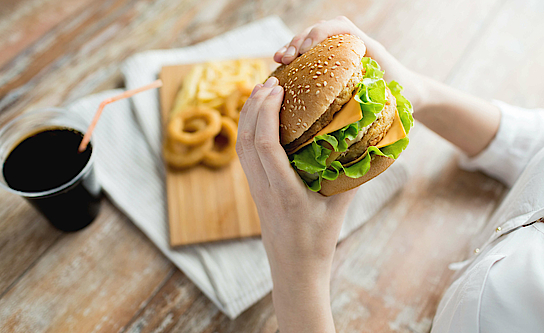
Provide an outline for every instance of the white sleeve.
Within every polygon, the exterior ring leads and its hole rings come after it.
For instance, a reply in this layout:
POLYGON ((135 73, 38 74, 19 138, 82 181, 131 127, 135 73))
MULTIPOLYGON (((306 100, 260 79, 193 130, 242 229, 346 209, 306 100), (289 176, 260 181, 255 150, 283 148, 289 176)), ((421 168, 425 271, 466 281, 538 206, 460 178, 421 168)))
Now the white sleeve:
POLYGON ((500 101, 494 101, 493 103, 498 106, 501 112, 501 119, 499 129, 494 139, 485 150, 473 158, 469 158, 463 155, 460 162, 461 168, 471 171, 479 170, 501 181, 507 185, 512 186, 530 160, 544 145, 544 109, 526 109, 510 105, 500 101))

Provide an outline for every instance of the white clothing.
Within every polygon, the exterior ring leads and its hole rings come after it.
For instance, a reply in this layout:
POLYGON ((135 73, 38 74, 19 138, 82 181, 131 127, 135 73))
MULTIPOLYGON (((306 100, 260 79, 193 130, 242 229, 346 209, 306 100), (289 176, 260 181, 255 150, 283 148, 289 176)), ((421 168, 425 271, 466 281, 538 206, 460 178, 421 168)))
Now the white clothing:
POLYGON ((501 109, 501 122, 497 135, 486 149, 473 159, 464 158, 461 162, 461 167, 470 170, 480 170, 512 187, 509 193, 487 223, 480 236, 476 237, 474 251, 469 259, 462 263, 453 264, 450 266, 459 270, 458 277, 448 289, 440 302, 433 322, 432 333, 458 332, 491 333, 544 333, 544 222, 534 222, 544 217, 544 109, 530 110, 512 106, 502 102, 494 102, 501 109))

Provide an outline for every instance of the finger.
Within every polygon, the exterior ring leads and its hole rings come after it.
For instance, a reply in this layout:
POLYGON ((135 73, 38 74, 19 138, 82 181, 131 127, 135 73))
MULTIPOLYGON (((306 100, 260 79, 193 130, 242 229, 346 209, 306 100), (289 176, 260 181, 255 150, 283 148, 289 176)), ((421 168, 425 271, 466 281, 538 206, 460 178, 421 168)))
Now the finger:
POLYGON ((281 64, 282 62, 282 58, 289 45, 290 44, 286 44, 275 53, 273 57, 274 61, 281 64))
POLYGON ((302 43, 299 51, 301 54, 306 52, 322 41, 329 37, 340 34, 349 33, 361 37, 360 31, 350 20, 343 16, 341 16, 331 20, 316 24, 311 30, 306 37, 306 38, 302 43))
POLYGON ((292 61, 299 55, 299 51, 298 51, 300 47, 307 35, 313 27, 314 26, 311 26, 307 28, 302 32, 294 37, 289 44, 286 50, 285 50, 281 59, 281 63, 285 64, 289 64, 292 61))
POLYGON ((258 113, 262 103, 269 94, 273 86, 279 82, 276 78, 269 78, 264 85, 257 85, 243 107, 240 113, 237 142, 236 149, 246 176, 251 187, 256 186, 265 180, 267 185, 266 175, 254 145, 255 132, 255 128, 258 116, 258 113))
POLYGON ((252 147, 254 139, 254 118, 256 119, 258 111, 262 102, 263 98, 255 98, 257 92, 263 88, 264 84, 257 84, 254 88, 250 96, 244 105, 241 111, 238 126, 236 150, 249 183, 254 178, 261 178, 264 174, 264 170, 261 165, 258 156, 252 147), (256 176, 252 176, 254 172, 256 176))
POLYGON ((273 88, 270 94, 263 102, 260 109, 256 127, 255 140, 255 146, 271 187, 282 188, 287 191, 291 191, 302 186, 302 183, 290 165, 288 158, 283 148, 280 143, 279 132, 279 113, 283 99, 284 90, 280 85, 273 88))

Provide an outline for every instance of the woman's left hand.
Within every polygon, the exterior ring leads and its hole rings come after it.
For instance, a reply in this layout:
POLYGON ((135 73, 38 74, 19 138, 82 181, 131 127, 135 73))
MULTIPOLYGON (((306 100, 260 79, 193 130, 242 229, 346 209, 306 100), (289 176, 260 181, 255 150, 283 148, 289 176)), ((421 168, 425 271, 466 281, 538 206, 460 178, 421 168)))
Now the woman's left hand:
POLYGON ((329 300, 329 283, 332 260, 344 216, 356 190, 350 191, 330 197, 325 197, 308 189, 291 166, 287 156, 279 141, 279 113, 283 98, 283 89, 276 78, 270 77, 264 85, 257 85, 241 111, 236 149, 248 181, 252 196, 256 204, 261 222, 262 238, 268 257, 274 283, 274 303, 282 332, 296 331, 300 332, 311 331, 314 324, 319 325, 321 319, 330 319, 329 323, 320 323, 329 326, 332 322, 329 300), (301 318, 314 318, 307 322, 301 318), (323 310, 328 314, 323 317, 323 310))

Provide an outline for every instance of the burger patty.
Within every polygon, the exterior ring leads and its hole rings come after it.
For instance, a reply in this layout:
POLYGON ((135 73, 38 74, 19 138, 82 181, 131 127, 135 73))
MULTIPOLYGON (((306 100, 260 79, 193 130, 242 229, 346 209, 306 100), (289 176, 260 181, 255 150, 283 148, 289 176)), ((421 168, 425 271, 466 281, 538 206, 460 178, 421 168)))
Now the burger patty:
POLYGON ((388 88, 386 88, 387 100, 383 110, 381 112, 382 114, 380 118, 374 121, 364 136, 357 142, 353 143, 345 153, 338 159, 342 164, 346 164, 358 158, 367 150, 369 146, 375 146, 383 139, 393 122, 396 111, 396 102, 395 98, 391 93, 388 88))
POLYGON ((357 84, 362 81, 364 75, 362 71, 356 71, 353 75, 345 87, 330 105, 326 112, 322 114, 318 120, 312 124, 308 130, 304 132, 301 136, 285 146, 285 151, 289 154, 317 134, 317 133, 331 122, 335 113, 339 111, 352 97, 355 91, 357 84))

